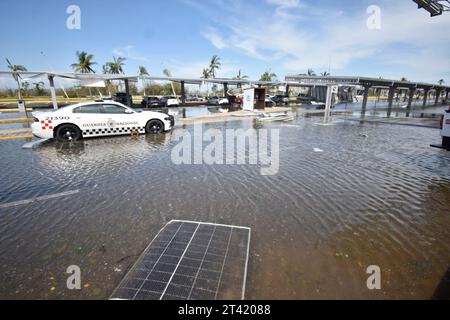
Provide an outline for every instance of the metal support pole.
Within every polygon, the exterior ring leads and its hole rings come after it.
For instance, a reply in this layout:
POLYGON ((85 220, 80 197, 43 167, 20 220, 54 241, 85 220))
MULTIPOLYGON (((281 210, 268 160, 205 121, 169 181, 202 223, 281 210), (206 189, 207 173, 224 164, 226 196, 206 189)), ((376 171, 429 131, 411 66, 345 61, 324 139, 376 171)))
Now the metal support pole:
POLYGON ((183 81, 181 81, 181 101, 183 105, 186 103, 186 99, 185 86, 185 82, 183 81))
POLYGON ((362 106, 361 118, 364 118, 367 106, 368 97, 369 91, 370 86, 366 85, 365 87, 364 85, 364 90, 362 106))
POLYGON ((448 103, 448 99, 449 93, 450 92, 448 89, 446 92, 445 99, 445 103, 448 103))
POLYGON ((325 123, 329 123, 330 119, 331 107, 333 93, 332 92, 332 86, 327 86, 327 91, 325 109, 324 118, 323 122, 325 123))
POLYGON ((424 89, 424 93, 423 104, 423 108, 425 108, 427 103, 428 97, 429 89, 424 89))
POLYGON ((53 106, 53 107, 56 111, 58 108, 58 106, 56 96, 56 92, 54 82, 54 76, 49 75, 48 78, 50 86, 51 97, 53 106))
POLYGON ((433 104, 437 105, 439 104, 439 100, 441 92, 440 88, 439 90, 438 88, 435 92, 436 96, 435 99, 435 103, 433 104))
POLYGON ((289 93, 290 87, 289 85, 286 85, 286 89, 285 94, 286 97, 289 97, 289 93))
POLYGON ((396 87, 392 86, 390 88, 389 86, 388 100, 388 104, 387 117, 389 118, 391 116, 393 101, 394 96, 396 87))
POLYGON ((415 88, 409 88, 409 93, 407 109, 406 117, 409 117, 410 112, 412 116, 412 103, 414 96, 415 92, 415 88))
POLYGON ((130 107, 132 107, 132 102, 130 98, 130 94, 129 81, 128 79, 124 79, 125 89, 125 90, 127 97, 127 105, 130 107))
POLYGON ((228 98, 228 83, 224 83, 223 86, 223 92, 224 90, 223 94, 225 98, 228 98))

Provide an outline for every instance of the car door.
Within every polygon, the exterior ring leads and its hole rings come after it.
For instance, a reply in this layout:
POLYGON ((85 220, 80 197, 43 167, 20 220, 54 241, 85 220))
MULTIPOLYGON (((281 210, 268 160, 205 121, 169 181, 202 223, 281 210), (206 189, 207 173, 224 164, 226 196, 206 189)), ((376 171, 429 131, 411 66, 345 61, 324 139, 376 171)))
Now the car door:
POLYGON ((74 124, 78 126, 82 131, 83 137, 88 137, 97 136, 107 127, 104 118, 102 111, 102 104, 90 104, 76 107, 72 110, 73 116, 73 120, 74 124))
POLYGON ((113 104, 108 104, 104 103, 102 107, 102 113, 105 118, 108 129, 108 135, 112 135, 129 134, 133 131, 143 132, 145 126, 140 119, 139 114, 128 108, 119 105, 113 104))

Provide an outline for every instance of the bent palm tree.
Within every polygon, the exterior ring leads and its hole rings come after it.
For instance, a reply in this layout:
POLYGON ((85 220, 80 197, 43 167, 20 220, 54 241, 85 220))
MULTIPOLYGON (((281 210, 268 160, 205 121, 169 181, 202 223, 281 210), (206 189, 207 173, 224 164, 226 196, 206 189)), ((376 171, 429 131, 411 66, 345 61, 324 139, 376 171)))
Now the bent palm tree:
POLYGON ((321 75, 322 76, 328 76, 331 74, 329 72, 325 71, 326 72, 322 72, 321 75))
POLYGON ((210 68, 210 71, 212 78, 215 78, 216 74, 216 70, 220 69, 221 64, 220 62, 220 58, 216 55, 214 55, 211 60, 209 68, 210 68))
MULTIPOLYGON (((166 68, 166 69, 163 70, 163 74, 167 77, 169 78, 172 77, 171 71, 170 70, 166 68)), ((172 81, 170 82, 171 86, 173 95, 176 96, 176 93, 173 86, 173 82, 172 81)))
MULTIPOLYGON (((202 71, 202 75, 201 78, 206 79, 210 78, 211 74, 209 69, 208 68, 204 68, 202 71)), ((209 96, 209 83, 206 83, 207 89, 207 96, 209 96)))
POLYGON ((24 66, 20 65, 14 65, 8 60, 10 59, 6 59, 8 66, 8 70, 9 68, 12 72, 12 75, 17 84, 18 88, 18 98, 20 101, 22 97, 21 94, 21 87, 20 80, 23 78, 16 72, 23 71, 27 71, 27 70, 24 66))
POLYGON ((308 69, 307 74, 309 76, 316 76, 316 74, 314 70, 312 69, 308 69))
POLYGON ((76 53, 78 59, 78 63, 71 64, 71 66, 76 72, 83 73, 95 73, 95 72, 92 67, 97 63, 93 61, 94 56, 84 51, 79 52, 78 50, 76 53))
MULTIPOLYGON (((144 66, 139 66, 139 76, 146 76, 146 75, 148 76, 149 74, 147 70, 144 66)), ((145 97, 146 95, 145 80, 142 80, 143 84, 143 93, 145 97)))

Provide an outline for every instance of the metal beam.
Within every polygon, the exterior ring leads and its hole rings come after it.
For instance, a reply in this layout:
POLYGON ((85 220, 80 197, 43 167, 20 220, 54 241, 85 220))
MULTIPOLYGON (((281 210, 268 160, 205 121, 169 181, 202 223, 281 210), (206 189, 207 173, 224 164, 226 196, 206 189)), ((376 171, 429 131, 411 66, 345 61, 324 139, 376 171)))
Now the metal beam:
POLYGON ((182 104, 185 104, 186 102, 185 84, 185 82, 183 81, 181 81, 181 98, 182 104))
POLYGON ((226 82, 224 83, 223 84, 223 94, 225 98, 228 98, 228 83, 226 82))
POLYGON ((130 98, 129 99, 130 94, 129 81, 128 79, 124 79, 125 87, 125 91, 127 95, 127 105, 130 107, 132 107, 132 102, 130 98))
POLYGON ((409 94, 408 101, 406 117, 409 117, 410 112, 412 115, 412 103, 414 96, 416 90, 414 88, 410 88, 409 90, 409 94))
POLYGON ((423 108, 425 108, 427 103, 428 97, 429 89, 424 89, 424 93, 423 104, 423 108))
POLYGON ((396 88, 395 86, 391 86, 389 89, 388 98, 388 104, 387 117, 389 118, 391 116, 393 101, 394 96, 396 88))
POLYGON ((365 114, 367 106, 368 97, 369 91, 370 86, 366 85, 368 86, 364 86, 364 91, 362 105, 362 109, 361 116, 362 118, 366 115, 365 114))
POLYGON ((441 92, 441 89, 437 89, 435 92, 435 96, 436 95, 434 104, 437 105, 439 104, 439 100, 441 92))
POLYGON ((56 111, 58 109, 58 105, 57 102, 55 86, 54 81, 54 76, 50 75, 48 75, 48 80, 49 80, 51 96, 53 107, 56 111))

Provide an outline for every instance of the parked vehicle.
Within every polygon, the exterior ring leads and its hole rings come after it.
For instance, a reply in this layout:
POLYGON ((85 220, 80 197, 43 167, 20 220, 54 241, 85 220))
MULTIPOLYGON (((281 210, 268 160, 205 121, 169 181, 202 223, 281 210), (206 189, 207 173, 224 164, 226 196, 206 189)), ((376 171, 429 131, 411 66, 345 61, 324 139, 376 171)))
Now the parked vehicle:
POLYGON ((229 100, 226 98, 214 96, 215 97, 210 97, 208 100, 208 104, 215 105, 223 105, 230 104, 229 100))
POLYGON ((305 94, 300 93, 297 97, 297 101, 301 102, 302 103, 312 103, 310 102, 315 101, 315 97, 310 96, 305 94))
POLYGON ((118 102, 128 106, 132 106, 132 96, 126 93, 122 92, 117 92, 112 95, 112 100, 116 102, 118 102))
POLYGON ((152 96, 145 96, 142 101, 141 104, 142 108, 150 108, 165 107, 165 106, 158 97, 152 96))
POLYGON ((160 100, 162 104, 162 106, 167 107, 174 107, 179 106, 180 102, 179 102, 178 98, 177 98, 173 96, 164 96, 166 97, 162 97, 160 100))
POLYGON ((277 106, 277 103, 275 101, 274 102, 270 96, 266 95, 265 103, 265 107, 268 108, 272 108, 277 106))
POLYGON ((289 104, 290 102, 290 98, 284 95, 276 95, 269 98, 274 102, 274 103, 278 105, 289 104))
POLYGON ((121 135, 131 134, 135 132, 142 133, 150 133, 157 134, 162 132, 171 130, 174 125, 174 117, 160 112, 144 111, 136 111, 122 104, 115 102, 85 102, 67 106, 55 111, 49 112, 33 112, 34 122, 31 126, 33 135, 43 139, 55 138, 60 141, 76 141, 84 138, 104 136, 121 135))
POLYGON ((199 96, 187 96, 186 99, 187 102, 199 102, 203 101, 203 98, 199 96))

